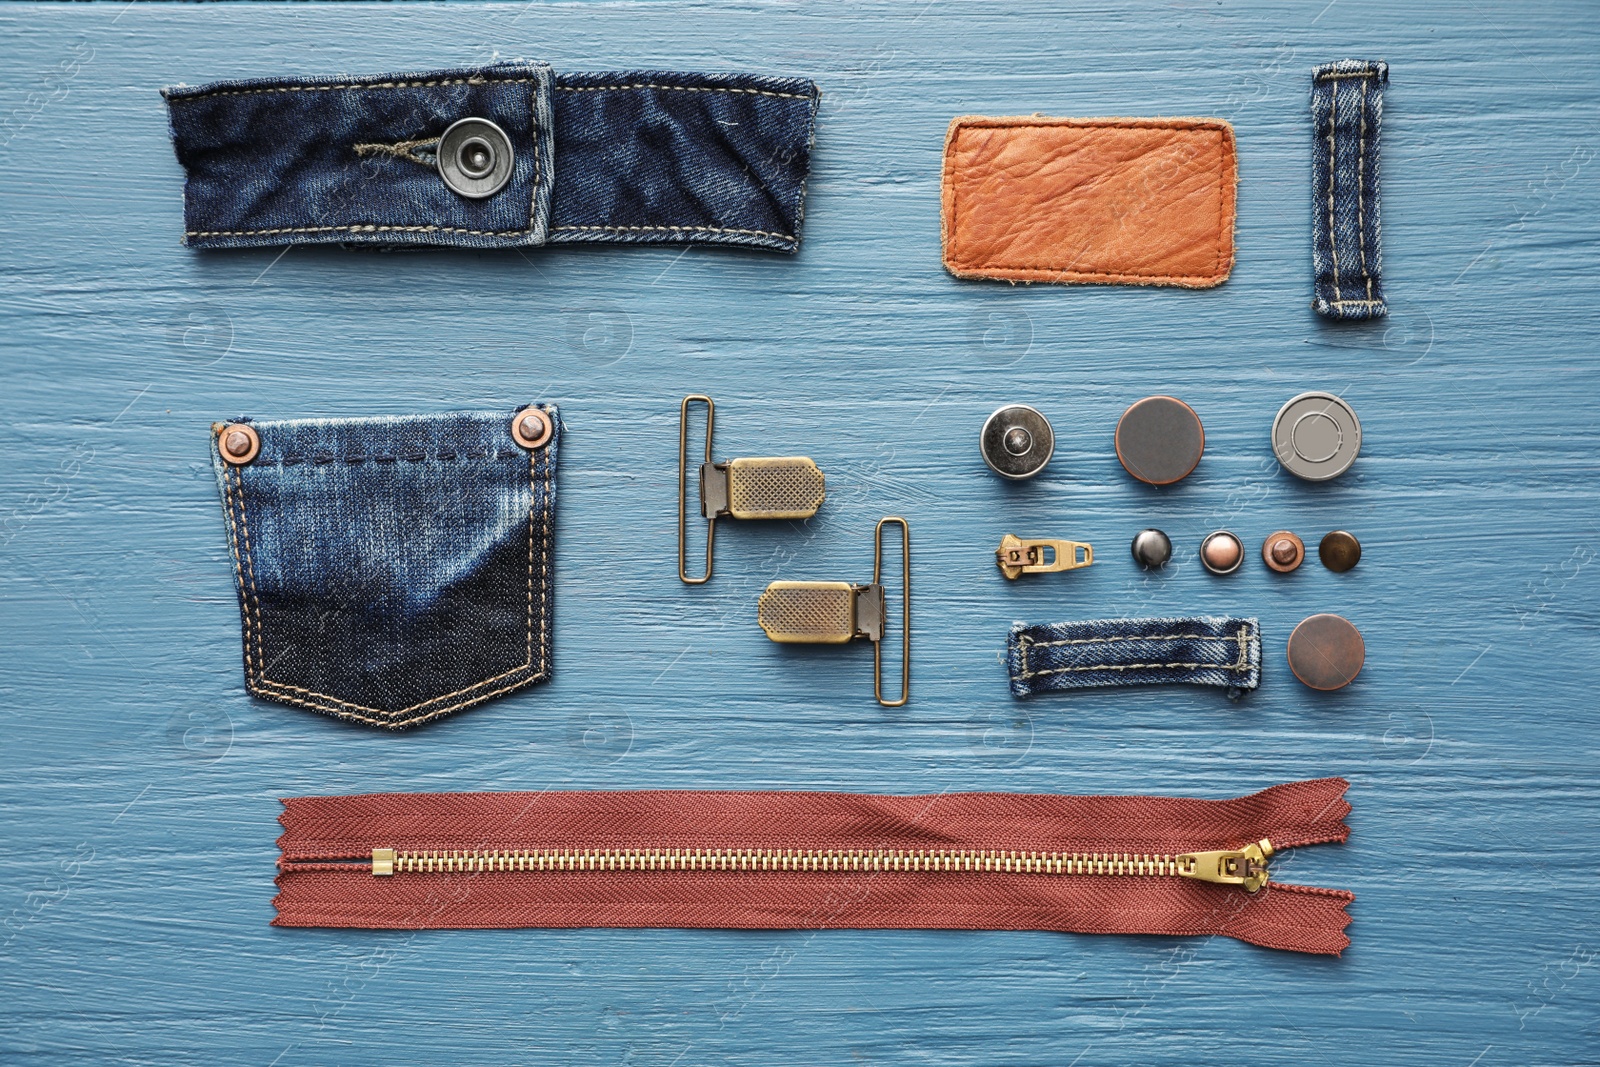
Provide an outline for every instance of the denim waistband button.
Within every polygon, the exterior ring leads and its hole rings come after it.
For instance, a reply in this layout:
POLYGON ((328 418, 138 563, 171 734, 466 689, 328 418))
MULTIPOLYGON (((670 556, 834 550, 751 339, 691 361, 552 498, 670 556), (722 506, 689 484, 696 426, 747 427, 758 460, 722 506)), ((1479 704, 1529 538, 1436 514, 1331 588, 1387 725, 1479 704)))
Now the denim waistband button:
POLYGON ((1326 392, 1307 392, 1295 396, 1282 407, 1274 420, 1272 434, 1274 451, 1281 465, 1291 473, 1305 480, 1320 481, 1334 478, 1346 471, 1356 459, 1361 443, 1361 426, 1353 409, 1339 397, 1326 392))
POLYGON ((1004 407, 996 411, 986 420, 980 435, 980 448, 985 463, 995 472, 1008 479, 1019 480, 1033 477, 1043 469, 1053 455, 1054 441, 1053 431, 1047 419, 1031 406, 1018 404, 1004 407))
POLYGON ((1330 691, 1342 688, 1354 680, 1364 664, 1364 640, 1356 627, 1347 620, 1335 614, 1318 614, 1305 619, 1292 632, 1287 645, 1287 658, 1291 670, 1302 683, 1315 690, 1330 691))
POLYGON ((1155 485, 1168 485, 1181 480, 1192 472, 1200 460, 1204 447, 1204 430, 1198 415, 1186 403, 1168 396, 1152 396, 1139 401, 1128 408, 1119 421, 1114 436, 1116 455, 1129 474, 1140 481, 1155 485))
POLYGON ((1325 567, 1332 571, 1342 573, 1354 567, 1361 557, 1361 545, 1354 536, 1346 531, 1339 530, 1331 532, 1324 536, 1319 545, 1319 556, 1325 567))
POLYGON ((530 450, 543 446, 551 437, 553 430, 553 423, 546 413, 535 407, 529 407, 517 413, 512 420, 512 436, 519 445, 530 450))
POLYGON ((476 199, 489 197, 505 187, 512 176, 514 156, 510 140, 502 129, 493 122, 479 118, 464 118, 449 126, 440 139, 437 151, 437 165, 441 178, 450 189, 465 197, 476 199))
POLYGON ((222 458, 228 464, 238 466, 249 464, 260 452, 260 441, 257 432, 247 424, 229 424, 221 427, 218 431, 219 451, 222 458))

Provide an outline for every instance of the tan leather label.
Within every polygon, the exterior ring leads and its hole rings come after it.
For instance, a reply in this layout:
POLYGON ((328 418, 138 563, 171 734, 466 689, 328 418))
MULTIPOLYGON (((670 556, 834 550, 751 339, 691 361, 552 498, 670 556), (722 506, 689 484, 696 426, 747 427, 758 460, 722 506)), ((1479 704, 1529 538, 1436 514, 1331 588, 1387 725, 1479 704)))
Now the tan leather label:
POLYGON ((965 116, 951 122, 946 140, 942 184, 942 237, 944 265, 956 276, 1031 281, 1212 287, 1227 279, 1233 263, 1237 169, 1234 134, 1228 122, 1215 119, 1066 118, 965 116))

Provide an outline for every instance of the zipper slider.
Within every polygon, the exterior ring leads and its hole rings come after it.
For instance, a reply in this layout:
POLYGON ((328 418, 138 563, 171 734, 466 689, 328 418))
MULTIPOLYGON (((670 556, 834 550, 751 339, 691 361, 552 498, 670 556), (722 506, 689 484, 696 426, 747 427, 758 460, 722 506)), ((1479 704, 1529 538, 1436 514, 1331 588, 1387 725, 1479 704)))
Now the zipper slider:
POLYGON ((1237 850, 1220 850, 1182 854, 1177 857, 1177 874, 1209 883, 1242 886, 1248 893, 1254 893, 1268 883, 1267 859, 1275 852, 1269 840, 1264 840, 1237 850))

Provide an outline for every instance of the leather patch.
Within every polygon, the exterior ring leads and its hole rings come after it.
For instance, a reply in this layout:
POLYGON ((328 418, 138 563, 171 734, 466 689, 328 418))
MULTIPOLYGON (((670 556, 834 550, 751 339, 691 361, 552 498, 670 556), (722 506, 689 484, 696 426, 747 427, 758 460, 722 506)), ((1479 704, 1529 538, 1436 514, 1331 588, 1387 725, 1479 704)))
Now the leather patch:
POLYGON ((952 120, 946 140, 942 184, 942 238, 944 266, 957 277, 1049 282, 1213 287, 1227 279, 1233 263, 1237 164, 1233 129, 1219 119, 1062 118, 965 116, 952 120))

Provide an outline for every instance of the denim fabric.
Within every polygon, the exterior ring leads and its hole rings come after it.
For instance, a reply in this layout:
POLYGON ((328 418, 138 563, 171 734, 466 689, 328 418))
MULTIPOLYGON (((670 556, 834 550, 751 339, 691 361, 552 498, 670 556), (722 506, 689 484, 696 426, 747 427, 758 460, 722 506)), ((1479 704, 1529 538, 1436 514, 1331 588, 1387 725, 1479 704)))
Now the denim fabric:
POLYGON ((1177 683, 1227 687, 1232 694, 1259 686, 1261 662, 1259 623, 1255 618, 1188 617, 1176 618, 1108 619, 1035 626, 1015 623, 1009 635, 1007 661, 1013 695, 1022 697, 1040 692, 1082 688, 1177 683))
POLYGON ((251 422, 261 441, 259 456, 242 467, 224 462, 213 434, 212 459, 220 489, 242 611, 246 686, 257 696, 376 726, 400 729, 455 712, 551 676, 551 562, 559 415, 546 407, 555 429, 548 443, 530 452, 511 437, 512 408, 500 412, 398 417, 251 422))
POLYGON ((1312 152, 1314 307, 1321 315, 1336 319, 1371 319, 1387 313, 1381 283, 1379 176, 1379 138, 1383 94, 1389 71, 1386 63, 1345 60, 1314 69, 1311 99, 1315 136, 1312 152))
POLYGON ((480 247, 534 246, 556 241, 684 242, 752 246, 792 252, 797 246, 819 93, 807 80, 642 71, 554 76, 545 63, 517 63, 468 70, 316 80, 260 80, 164 89, 175 152, 185 171, 185 243, 215 248, 333 242, 480 247), (500 126, 511 140, 516 167, 507 187, 481 200, 452 192, 436 171, 434 151, 445 128, 465 117, 487 118, 500 126))

